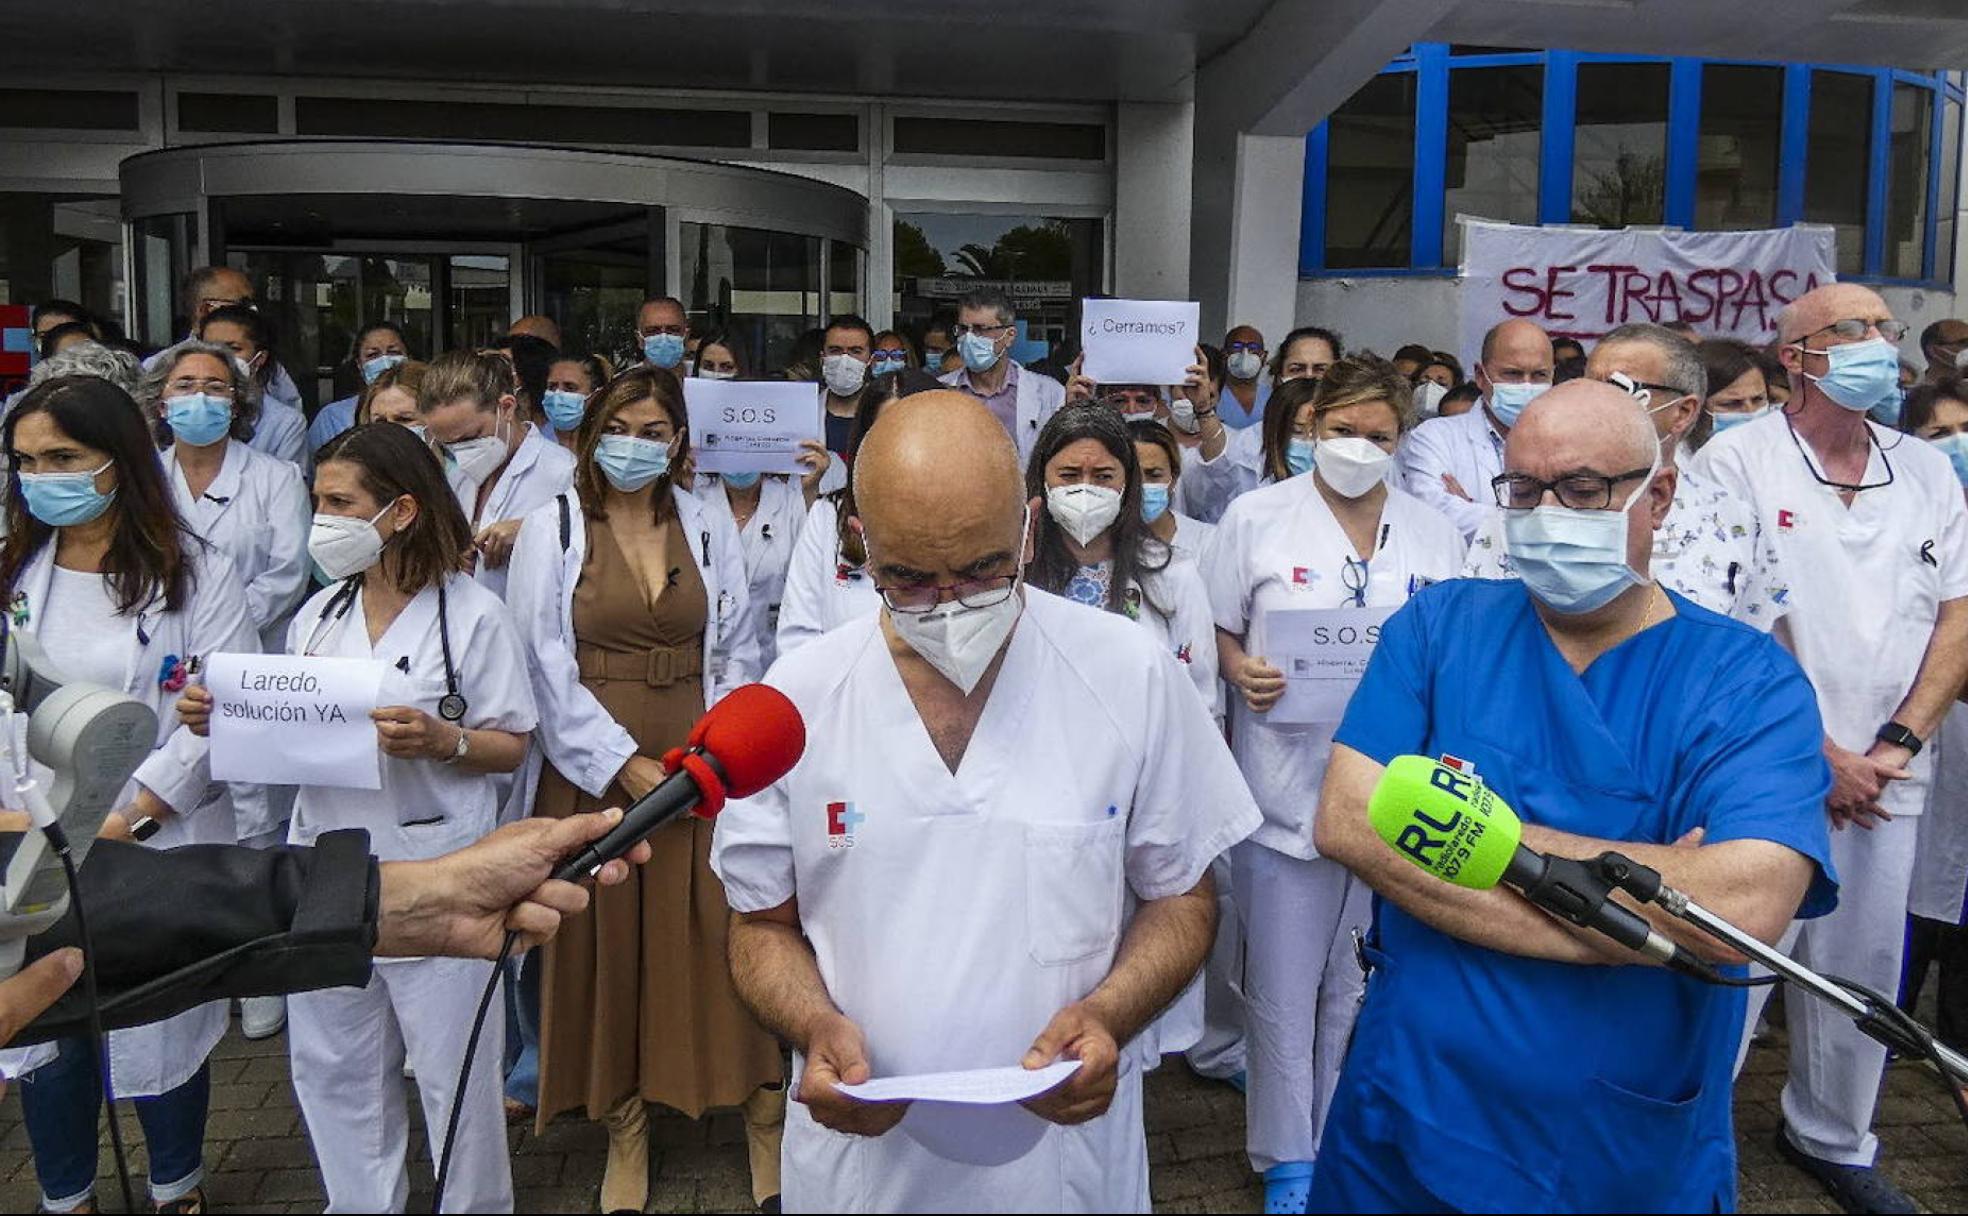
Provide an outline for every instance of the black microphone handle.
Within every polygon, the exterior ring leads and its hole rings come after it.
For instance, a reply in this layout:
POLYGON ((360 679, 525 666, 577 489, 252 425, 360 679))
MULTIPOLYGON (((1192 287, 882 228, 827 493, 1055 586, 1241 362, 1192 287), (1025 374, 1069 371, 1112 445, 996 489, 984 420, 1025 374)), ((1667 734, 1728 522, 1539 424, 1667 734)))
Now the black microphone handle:
MULTIPOLYGON (((553 879, 577 882, 607 861, 623 856, 637 843, 669 823, 694 810, 703 798, 693 776, 680 769, 626 809, 623 819, 602 837, 562 863, 552 874, 553 879)), ((698 752, 702 758, 722 781, 723 769, 710 754, 698 752)))

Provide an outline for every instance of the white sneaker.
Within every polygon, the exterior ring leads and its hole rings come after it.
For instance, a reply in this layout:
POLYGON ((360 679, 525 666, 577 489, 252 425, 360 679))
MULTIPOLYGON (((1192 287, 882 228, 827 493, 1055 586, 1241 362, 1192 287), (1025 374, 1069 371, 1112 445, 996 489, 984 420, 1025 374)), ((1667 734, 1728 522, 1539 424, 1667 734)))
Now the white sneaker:
POLYGON ((242 999, 240 1003, 241 1011, 241 1031, 248 1040, 262 1040, 278 1034, 283 1030, 286 1020, 286 1005, 284 997, 278 995, 242 999))

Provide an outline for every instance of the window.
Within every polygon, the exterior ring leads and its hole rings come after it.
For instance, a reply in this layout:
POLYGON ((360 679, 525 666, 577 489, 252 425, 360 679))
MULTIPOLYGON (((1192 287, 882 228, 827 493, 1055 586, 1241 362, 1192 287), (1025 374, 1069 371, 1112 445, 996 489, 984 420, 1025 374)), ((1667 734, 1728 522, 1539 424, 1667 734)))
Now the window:
POLYGON ((645 146, 706 147, 750 147, 751 115, 743 110, 705 110, 569 105, 540 105, 304 96, 296 98, 296 132, 301 135, 392 137, 645 146))
POLYGON ((1544 70, 1538 66, 1458 69, 1450 72, 1443 246, 1445 265, 1457 265, 1460 259, 1461 226, 1455 221, 1458 213, 1523 224, 1537 223, 1544 70))
POLYGON ((863 313, 860 285, 862 252, 846 242, 834 240, 829 242, 829 285, 828 316, 863 313))
POLYGON ((1105 125, 913 116, 898 116, 893 119, 893 150, 897 153, 953 155, 967 157, 1025 157, 1096 160, 1107 158, 1105 125))
POLYGON ((797 150, 853 152, 859 149, 859 117, 853 114, 818 114, 770 112, 768 116, 768 146, 776 150, 797 150))
POLYGON ((762 367, 785 367, 802 332, 820 323, 820 239, 812 237, 731 226, 685 222, 679 226, 679 267, 681 292, 693 329, 730 328, 762 367))
POLYGON ((1844 276, 1863 272, 1873 83, 1872 78, 1849 73, 1814 71, 1809 114, 1804 215, 1806 221, 1833 225, 1836 230, 1837 272, 1844 276))
POLYGON ((1072 330, 1077 300, 1102 289, 1103 227, 1101 220, 1026 215, 921 212, 896 214, 893 225, 895 325, 920 340, 933 316, 954 309, 963 292, 985 285, 1001 288, 1012 300, 1022 332, 1010 355, 1023 363, 1044 356, 1048 344, 1065 339, 1072 330))
POLYGON ((139 128, 139 101, 137 93, 116 91, 0 88, 0 127, 133 131, 139 128))
POLYGON ((1956 252, 1956 215, 1959 193, 1960 152, 1962 137, 1962 103, 1951 98, 1945 101, 1943 109, 1942 157, 1939 169, 1940 179, 1940 204, 1938 210, 1934 278, 1943 281, 1953 281, 1956 252))
POLYGON ((1665 63, 1586 63, 1578 68, 1571 222, 1607 228, 1659 224, 1663 221, 1669 68, 1665 63))
POLYGON ((1778 67, 1708 64, 1702 70, 1694 228, 1701 230, 1740 230, 1773 227, 1777 222, 1777 193, 1782 121, 1783 70, 1778 67))
POLYGON ((191 93, 180 93, 177 98, 178 130, 189 132, 274 134, 278 132, 278 98, 268 95, 191 93))
POLYGON ((112 316, 122 297, 122 236, 117 198, 29 192, 0 192, 0 304, 33 305, 54 297, 74 301, 105 317, 112 316))
POLYGON ((1884 265, 1879 270, 1888 277, 1919 278, 1922 272, 1928 210, 1931 157, 1932 89, 1901 83, 1893 87, 1890 133, 1884 265))
POLYGON ((1377 75, 1328 119, 1326 265, 1333 269, 1407 266, 1410 261, 1414 182, 1414 136, 1416 109, 1416 81, 1413 73, 1377 75))

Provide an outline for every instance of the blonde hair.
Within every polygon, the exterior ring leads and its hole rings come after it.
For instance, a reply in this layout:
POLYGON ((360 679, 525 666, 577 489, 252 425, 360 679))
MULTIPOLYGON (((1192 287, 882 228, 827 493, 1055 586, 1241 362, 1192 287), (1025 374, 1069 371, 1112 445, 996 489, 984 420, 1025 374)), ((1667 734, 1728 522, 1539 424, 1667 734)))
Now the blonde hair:
POLYGON ((470 399, 481 412, 493 410, 502 396, 517 393, 517 381, 513 366, 503 355, 472 350, 452 350, 439 355, 428 364, 417 396, 419 413, 424 414, 460 399, 470 399))
POLYGON ((359 396, 355 416, 355 425, 362 425, 372 420, 372 404, 382 393, 394 389, 402 389, 418 402, 421 411, 421 389, 430 365, 422 362, 406 360, 387 369, 363 389, 359 396))
POLYGON ((1385 403, 1394 411, 1399 429, 1404 432, 1415 425, 1411 383, 1391 363, 1370 352, 1362 352, 1336 361, 1326 371, 1313 398, 1315 416, 1321 416, 1333 410, 1371 403, 1385 403))

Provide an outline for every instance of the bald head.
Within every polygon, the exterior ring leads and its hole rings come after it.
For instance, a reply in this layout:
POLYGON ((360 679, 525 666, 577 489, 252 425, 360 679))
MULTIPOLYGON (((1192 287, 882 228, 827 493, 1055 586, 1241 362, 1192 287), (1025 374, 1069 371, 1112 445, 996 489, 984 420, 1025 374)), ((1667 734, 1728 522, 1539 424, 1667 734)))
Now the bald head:
POLYGON ((508 336, 531 336, 547 342, 558 351, 562 348, 562 333, 556 322, 544 315, 527 315, 514 321, 508 329, 508 336))
POLYGON ((917 394, 889 403, 863 439, 854 464, 854 499, 876 581, 883 585, 924 581, 946 584, 980 576, 979 564, 1002 558, 1013 573, 1022 559, 1018 533, 1024 510, 1023 479, 1015 446, 1001 422, 969 393, 941 390, 917 394))
POLYGON ((1529 320, 1514 318, 1497 324, 1486 333, 1482 345, 1480 358, 1486 363, 1506 357, 1534 356, 1541 351, 1548 365, 1553 358, 1553 343, 1544 329, 1529 320))
POLYGON ((1556 386, 1529 404, 1506 439, 1506 469, 1547 479, 1583 469, 1609 475, 1651 465, 1658 447, 1658 436, 1644 408, 1625 391, 1599 380, 1579 379, 1556 386))
MULTIPOLYGON (((1480 360, 1475 367, 1475 380, 1486 400, 1493 400, 1495 386, 1502 384, 1525 384, 1548 385, 1554 381, 1555 359, 1552 341, 1542 328, 1527 320, 1511 319, 1496 325, 1484 337, 1480 360)), ((1508 426, 1507 421, 1492 414, 1500 426, 1508 426)))
POLYGON ((1833 283, 1816 288, 1795 300, 1778 316, 1779 339, 1785 343, 1793 343, 1815 334, 1842 320, 1859 319, 1874 322, 1892 319, 1891 309, 1877 293, 1861 285, 1849 283, 1833 283))

